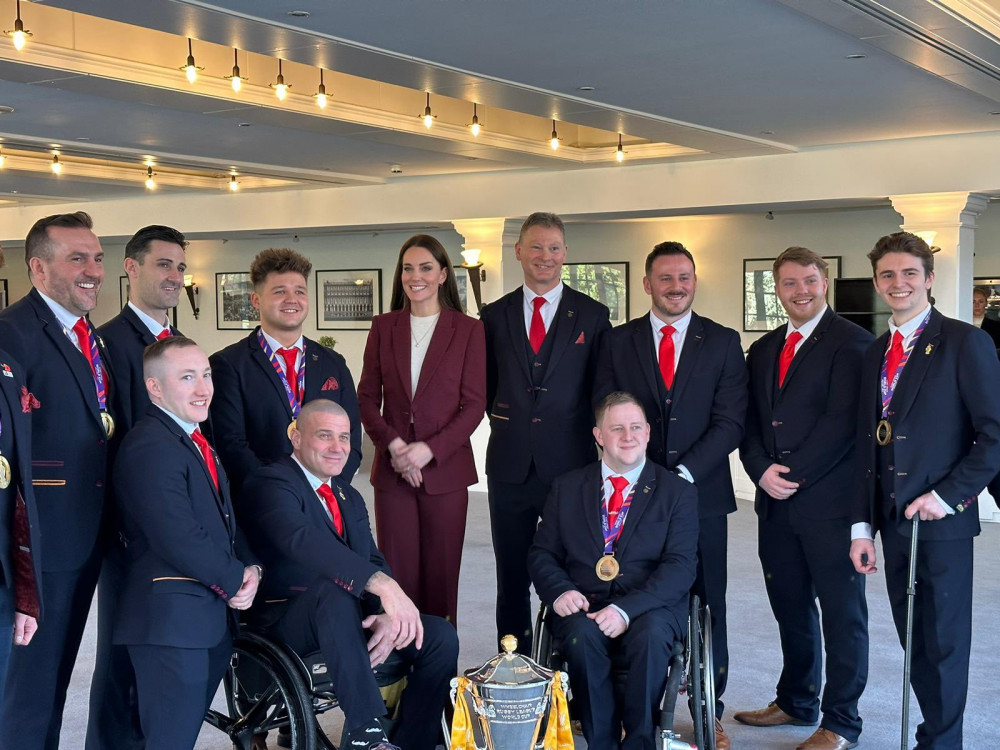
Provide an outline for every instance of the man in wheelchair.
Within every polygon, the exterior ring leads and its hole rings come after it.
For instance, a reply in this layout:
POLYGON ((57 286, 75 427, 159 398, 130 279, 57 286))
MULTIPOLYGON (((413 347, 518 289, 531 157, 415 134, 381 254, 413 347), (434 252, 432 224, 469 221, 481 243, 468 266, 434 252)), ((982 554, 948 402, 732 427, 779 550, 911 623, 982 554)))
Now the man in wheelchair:
POLYGON ((698 528, 696 487, 666 469, 645 459, 650 430, 642 407, 632 395, 618 392, 608 395, 596 409, 594 437, 603 450, 603 461, 561 476, 552 487, 528 559, 531 578, 542 601, 555 612, 554 627, 568 665, 571 689, 588 748, 635 750, 656 747, 655 723, 666 680, 673 643, 683 638, 688 618, 688 593, 695 577, 698 528), (613 670, 628 673, 620 701, 616 701, 613 670))
POLYGON ((360 493, 338 478, 350 454, 350 419, 342 407, 333 401, 315 400, 305 404, 290 431, 293 455, 258 469, 248 477, 240 495, 240 523, 268 570, 252 620, 299 654, 320 650, 345 717, 345 749, 362 750, 402 747, 406 750, 434 750, 450 679, 457 671, 458 642, 455 629, 443 619, 421 614, 394 580, 372 537, 366 508, 360 493), (387 712, 372 669, 382 663, 394 649, 412 666, 390 743, 380 719, 387 712))

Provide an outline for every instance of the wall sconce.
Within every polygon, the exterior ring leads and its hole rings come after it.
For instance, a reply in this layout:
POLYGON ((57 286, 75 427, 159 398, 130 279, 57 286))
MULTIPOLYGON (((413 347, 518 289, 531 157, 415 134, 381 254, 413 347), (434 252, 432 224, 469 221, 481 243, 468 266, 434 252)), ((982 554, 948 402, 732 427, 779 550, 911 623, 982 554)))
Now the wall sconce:
POLYGON ((924 240, 933 253, 937 253, 941 251, 940 247, 933 245, 936 238, 937 232, 933 230, 926 230, 922 231, 919 231, 912 233, 924 240))
POLYGON ((462 251, 463 262, 460 267, 465 268, 468 272, 474 295, 477 307, 477 311, 481 311, 482 304, 481 299, 481 283, 486 280, 486 273, 479 259, 481 253, 480 249, 471 248, 462 251))
POLYGON ((200 309, 197 303, 199 292, 198 288, 194 281, 193 275, 188 274, 184 276, 184 287, 192 309, 195 320, 199 318, 200 309))

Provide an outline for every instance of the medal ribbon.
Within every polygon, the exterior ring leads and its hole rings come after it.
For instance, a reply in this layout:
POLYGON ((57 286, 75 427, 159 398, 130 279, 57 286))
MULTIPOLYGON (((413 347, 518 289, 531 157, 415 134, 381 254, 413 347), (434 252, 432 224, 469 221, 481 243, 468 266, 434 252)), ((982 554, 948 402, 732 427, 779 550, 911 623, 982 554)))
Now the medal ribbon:
POLYGON ((263 334, 262 330, 258 329, 257 334, 258 341, 284 387, 293 416, 297 418, 301 409, 304 392, 305 366, 305 342, 303 341, 302 351, 296 373, 296 378, 299 395, 297 399, 288 381, 285 371, 283 358, 279 357, 270 347, 263 334))
MULTIPOLYGON (((614 524, 609 526, 608 498, 602 499, 601 511, 602 531, 605 544, 604 554, 613 556, 614 546, 622 532, 635 490, 637 483, 634 483, 628 494, 624 499, 614 524)), ((604 490, 604 485, 602 481, 602 495, 604 490)))
MULTIPOLYGON (((107 411, 107 393, 103 368, 101 360, 96 336, 92 327, 88 325, 88 331, 89 349, 90 353, 89 358, 97 396, 99 409, 102 413, 107 411)), ((74 331, 74 337, 78 338, 75 333, 74 331)))
POLYGON ((882 362, 880 374, 880 388, 882 408, 881 416, 884 420, 887 416, 889 407, 900 377, 912 351, 929 321, 930 310, 910 338, 910 343, 906 346, 891 383, 888 382, 888 375, 887 371, 889 346, 891 347, 891 336, 882 362))

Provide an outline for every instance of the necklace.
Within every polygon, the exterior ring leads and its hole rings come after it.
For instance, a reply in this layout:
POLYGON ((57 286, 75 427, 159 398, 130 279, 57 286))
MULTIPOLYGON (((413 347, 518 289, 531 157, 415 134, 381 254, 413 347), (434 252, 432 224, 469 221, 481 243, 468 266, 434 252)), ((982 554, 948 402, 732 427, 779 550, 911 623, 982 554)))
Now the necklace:
POLYGON ((422 344, 435 329, 437 320, 439 316, 437 314, 426 318, 421 318, 411 315, 411 337, 415 348, 421 348, 422 344), (419 326, 415 325, 417 320, 424 320, 428 321, 418 327, 425 328, 419 337, 414 330, 419 326))
POLYGON ((411 336, 415 347, 420 348, 422 343, 428 336, 433 330, 433 327, 427 329, 419 338, 411 331, 411 336))

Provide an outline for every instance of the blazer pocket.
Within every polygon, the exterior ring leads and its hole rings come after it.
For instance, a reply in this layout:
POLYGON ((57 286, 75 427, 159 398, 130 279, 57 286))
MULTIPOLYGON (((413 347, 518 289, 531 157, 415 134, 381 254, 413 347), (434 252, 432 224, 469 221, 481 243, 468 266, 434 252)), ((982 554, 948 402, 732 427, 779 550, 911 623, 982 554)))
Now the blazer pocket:
POLYGON ((172 576, 156 577, 152 580, 153 586, 153 593, 158 594, 184 594, 203 597, 208 595, 209 591, 207 587, 195 579, 186 577, 172 576))

